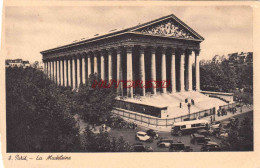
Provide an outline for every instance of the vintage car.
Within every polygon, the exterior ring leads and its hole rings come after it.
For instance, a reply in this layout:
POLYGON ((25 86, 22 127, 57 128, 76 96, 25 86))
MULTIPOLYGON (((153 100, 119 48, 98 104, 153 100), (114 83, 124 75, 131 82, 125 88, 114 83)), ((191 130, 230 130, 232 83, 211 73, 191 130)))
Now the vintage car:
POLYGON ((207 136, 211 135, 209 131, 204 129, 201 129, 197 130, 197 133, 201 135, 207 136))
POLYGON ((174 142, 176 143, 172 143, 169 148, 169 152, 190 152, 193 150, 189 147, 191 146, 187 146, 181 142, 174 142))
POLYGON ((159 138, 159 134, 155 131, 152 129, 150 129, 146 131, 147 135, 155 139, 158 139, 159 138))
POLYGON ((133 147, 135 152, 153 152, 153 151, 152 147, 147 147, 141 143, 137 143, 133 145, 135 146, 133 147))
POLYGON ((166 147, 167 148, 171 146, 171 145, 174 141, 172 139, 162 138, 157 142, 157 146, 160 147, 166 147))
POLYGON ((137 140, 147 142, 152 142, 153 141, 151 137, 147 135, 147 133, 142 131, 138 131, 140 132, 137 132, 135 137, 136 139, 137 140))
POLYGON ((193 144, 199 144, 200 145, 208 142, 209 140, 210 142, 210 138, 205 137, 204 135, 199 135, 201 134, 193 133, 195 134, 191 134, 191 141, 189 141, 193 144))
POLYGON ((221 125, 220 121, 216 121, 212 123, 211 126, 212 128, 217 129, 215 128, 220 128, 221 126, 221 125))
POLYGON ((215 142, 211 141, 208 142, 202 145, 204 146, 201 147, 201 151, 221 151, 221 149, 219 145, 215 142))

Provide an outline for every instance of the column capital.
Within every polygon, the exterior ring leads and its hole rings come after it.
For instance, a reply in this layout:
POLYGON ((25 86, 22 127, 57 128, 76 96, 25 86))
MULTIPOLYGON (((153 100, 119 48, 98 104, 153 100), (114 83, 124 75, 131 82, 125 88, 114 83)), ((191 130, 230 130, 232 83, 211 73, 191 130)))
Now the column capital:
POLYGON ((97 50, 93 51, 93 53, 94 57, 98 56, 99 52, 100 51, 97 50))
POLYGON ((175 53, 177 50, 177 48, 173 47, 169 47, 169 50, 171 54, 175 54, 175 53))
POLYGON ((182 55, 183 54, 185 53, 185 49, 183 48, 177 48, 177 52, 182 55))
POLYGON ((105 56, 107 52, 107 50, 106 49, 102 49, 100 52, 101 56, 105 56))
POLYGON ((123 51, 123 47, 122 46, 118 46, 116 49, 117 53, 121 54, 123 51))
POLYGON ((168 47, 163 46, 159 46, 159 47, 161 50, 162 54, 166 54, 167 48, 168 47))
POLYGON ((139 49, 140 54, 144 54, 146 47, 147 46, 143 46, 141 45, 140 44, 139 49))
POLYGON ((134 48, 134 45, 125 45, 124 48, 125 48, 127 53, 132 53, 132 49, 134 48))
POLYGON ((106 49, 109 55, 111 55, 114 51, 116 49, 112 48, 108 48, 106 49))
POLYGON ((154 54, 156 53, 156 48, 158 47, 154 46, 150 46, 151 53, 154 54))
POLYGON ((194 49, 195 55, 195 56, 199 56, 201 50, 199 49, 195 50, 194 49))
POLYGON ((188 49, 185 50, 186 54, 191 55, 192 54, 192 50, 188 49))

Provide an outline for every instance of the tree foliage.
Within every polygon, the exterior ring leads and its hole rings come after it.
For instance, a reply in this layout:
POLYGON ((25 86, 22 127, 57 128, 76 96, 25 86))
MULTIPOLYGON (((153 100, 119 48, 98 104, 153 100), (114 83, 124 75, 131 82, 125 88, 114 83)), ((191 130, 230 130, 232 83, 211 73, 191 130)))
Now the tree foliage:
POLYGON ((85 133, 83 134, 82 141, 82 146, 84 151, 95 152, 132 152, 133 150, 132 146, 121 137, 117 139, 115 137, 111 137, 108 132, 102 132, 98 134, 94 134, 88 127, 85 129, 85 133))
POLYGON ((111 114, 110 114, 114 106, 115 101, 116 93, 113 87, 109 88, 100 87, 93 88, 92 86, 95 81, 100 82, 101 82, 101 79, 96 75, 91 74, 86 85, 82 85, 79 89, 77 93, 75 93, 75 97, 74 99, 76 102, 78 106, 77 110, 78 112, 84 120, 90 123, 94 124, 101 124, 107 121, 109 118, 111 114))
POLYGON ((252 151, 253 149, 253 127, 251 121, 248 117, 245 117, 243 121, 240 123, 240 127, 238 122, 233 122, 231 123, 231 127, 228 133, 228 138, 224 139, 223 138, 222 144, 223 150, 228 151, 252 151))
POLYGON ((81 151, 94 152, 119 152, 132 151, 132 146, 121 138, 117 139, 110 136, 108 133, 94 134, 87 128, 83 135, 79 135, 79 128, 76 123, 74 115, 79 114, 87 123, 98 124, 103 123, 110 119, 110 113, 113 108, 115 96, 115 91, 111 88, 92 88, 92 85, 95 80, 100 81, 100 79, 96 74, 90 76, 88 83, 84 86, 80 86, 79 90, 72 91, 71 87, 66 88, 58 86, 46 77, 42 72, 32 68, 24 68, 6 68, 6 94, 7 134, 7 151, 10 152, 73 152, 81 151))
POLYGON ((75 151, 79 150, 79 129, 75 125, 75 121, 71 113, 71 104, 69 99, 66 94, 63 94, 65 89, 58 87, 48 79, 46 77, 43 73, 32 68, 6 68, 6 92, 7 136, 7 150, 11 152, 52 152, 75 151))
POLYGON ((206 64, 200 65, 200 75, 201 89, 204 90, 213 91, 228 92, 232 92, 237 89, 235 88, 241 88, 239 89, 245 88, 250 92, 252 92, 253 82, 253 67, 251 66, 232 66, 225 62, 219 63, 218 63, 211 62, 206 64))

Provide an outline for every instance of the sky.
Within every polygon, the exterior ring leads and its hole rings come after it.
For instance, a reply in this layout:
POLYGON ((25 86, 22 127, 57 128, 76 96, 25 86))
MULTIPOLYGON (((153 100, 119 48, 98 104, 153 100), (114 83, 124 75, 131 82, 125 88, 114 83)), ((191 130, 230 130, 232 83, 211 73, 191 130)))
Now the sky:
POLYGON ((126 28, 146 22, 168 15, 173 14, 176 16, 198 33, 206 39, 201 44, 200 59, 204 59, 208 60, 217 54, 221 55, 236 52, 243 52, 253 51, 253 13, 252 8, 243 6, 231 6, 227 7, 221 6, 170 6, 166 7, 156 6, 127 6, 123 7, 111 6, 103 6, 95 7, 91 6, 77 7, 6 7, 5 20, 5 55, 6 59, 14 59, 19 58, 33 62, 42 60, 41 51, 64 45, 83 38, 90 38, 97 34, 104 34, 109 32, 109 30, 126 28))

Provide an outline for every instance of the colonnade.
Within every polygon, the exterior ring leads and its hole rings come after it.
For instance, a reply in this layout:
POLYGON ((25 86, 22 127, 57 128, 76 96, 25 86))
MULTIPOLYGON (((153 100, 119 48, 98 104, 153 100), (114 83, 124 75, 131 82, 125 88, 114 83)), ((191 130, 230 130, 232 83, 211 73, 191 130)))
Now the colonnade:
POLYGON ((199 60, 198 61, 199 51, 197 50, 185 49, 181 48, 146 46, 136 46, 123 46, 99 50, 90 51, 76 54, 66 55, 62 57, 49 58, 44 60, 44 71, 46 75, 58 85, 66 87, 70 86, 74 89, 87 82, 89 75, 96 72, 104 80, 109 81, 113 80, 118 81, 134 81, 138 80, 144 82, 149 80, 152 81, 170 81, 170 87, 156 88, 154 82, 151 83, 153 87, 144 88, 124 87, 121 82, 117 90, 118 96, 125 96, 132 97, 137 94, 144 96, 149 92, 153 94, 170 92, 183 91, 200 90, 199 60), (192 72, 192 57, 195 57, 195 84, 193 83, 192 72))

